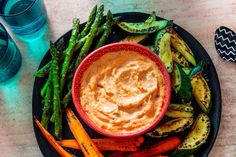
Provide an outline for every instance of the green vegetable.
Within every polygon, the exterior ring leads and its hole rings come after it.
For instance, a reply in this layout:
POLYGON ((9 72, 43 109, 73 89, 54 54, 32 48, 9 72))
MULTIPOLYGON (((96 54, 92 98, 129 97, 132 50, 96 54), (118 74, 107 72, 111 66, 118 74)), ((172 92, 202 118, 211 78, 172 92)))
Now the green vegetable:
POLYGON ((40 92, 40 95, 43 97, 45 97, 48 85, 48 79, 45 84, 43 86, 40 92))
POLYGON ((172 88, 173 88, 175 93, 180 100, 184 103, 185 102, 189 102, 192 98, 192 89, 189 77, 187 75, 178 64, 174 64, 174 67, 173 72, 171 77, 172 79, 172 88))
MULTIPOLYGON (((101 39, 99 45, 101 44, 105 44, 102 42, 105 42, 107 37, 106 37, 109 33, 109 31, 105 32, 108 27, 112 26, 112 25, 114 21, 113 20, 111 24, 111 21, 107 22, 101 26, 102 27, 97 28, 97 25, 100 25, 101 19, 103 16, 103 10, 102 12, 104 6, 100 6, 96 18, 94 22, 93 27, 90 31, 88 35, 87 35, 83 38, 79 40, 79 41, 83 40, 87 42, 87 45, 84 44, 83 48, 81 50, 74 66, 73 72, 82 60, 84 56, 88 51, 91 45, 89 47, 89 44, 92 44, 91 37, 92 36, 90 35, 95 33, 95 36, 93 36, 93 39, 101 33, 104 32, 103 35, 103 39, 101 39), (93 28, 93 33, 91 32, 93 28), (97 32, 94 30, 97 29, 97 32)), ((64 106, 67 106, 68 104, 71 100, 72 95, 70 94, 72 93, 71 90, 69 90, 63 99, 62 102, 64 106)), ((108 12, 107 20, 111 20, 112 16, 111 12, 108 12)), ((69 84, 68 86, 71 86, 70 82, 72 82, 73 81, 69 81, 69 84)), ((84 43, 80 44, 83 45, 83 44, 84 43)))
MULTIPOLYGON (((132 35, 128 36, 121 41, 123 42, 127 42, 138 43, 142 42, 146 39, 148 38, 148 34, 143 34, 145 35, 132 35)), ((153 22, 156 21, 156 14, 154 10, 152 13, 144 23, 146 24, 144 25, 149 25, 153 22)))
MULTIPOLYGON (((105 32, 108 27, 108 23, 110 28, 111 21, 107 22, 100 27, 97 26, 100 25, 101 21, 102 21, 103 15, 104 6, 102 5, 101 5, 98 10, 97 14, 91 29, 88 35, 87 35, 81 39, 77 43, 76 47, 76 51, 78 50, 80 46, 83 46, 80 52, 78 57, 76 58, 76 62, 72 71, 70 72, 73 72, 77 67, 82 60, 83 58, 87 53, 92 43, 92 42, 96 36, 97 36, 104 31, 105 35, 103 33, 103 38, 100 44, 104 44, 102 43, 107 39, 105 39, 109 31, 105 33, 105 32)), ((71 88, 64 97, 62 101, 63 105, 63 106, 67 106, 69 102, 70 102, 72 98, 72 97, 71 93, 72 95, 71 88)), ((108 12, 107 20, 111 20, 112 16, 111 12, 108 12)), ((69 81, 69 86, 72 86, 70 85, 72 81, 69 81)))
POLYGON ((202 113, 200 114, 199 114, 194 123, 190 131, 185 139, 182 143, 172 155, 172 156, 177 157, 188 157, 192 154, 197 150, 205 143, 210 131, 211 126, 209 117, 206 114, 202 113))
POLYGON ((189 67, 189 63, 183 55, 176 50, 172 48, 172 55, 173 61, 184 67, 189 67))
POLYGON ((168 109, 166 115, 167 116, 173 118, 180 118, 193 117, 194 109, 192 106, 181 104, 170 104, 168 107, 168 109))
MULTIPOLYGON (((142 42, 149 37, 147 36, 149 35, 145 34, 143 35, 130 35, 123 39, 122 38, 122 42, 127 42, 138 43, 142 42)), ((156 14, 154 10, 152 13, 145 22, 145 25, 149 25, 153 22, 156 21, 156 14)))
POLYGON ((155 138, 160 138, 169 136, 173 134, 181 132, 185 130, 190 127, 193 123, 193 118, 191 117, 187 118, 178 118, 170 120, 162 124, 157 126, 154 130, 146 134, 148 136, 155 138))
POLYGON ((113 24, 113 16, 110 10, 109 10, 107 14, 107 20, 105 24, 104 25, 104 29, 105 29, 103 34, 99 41, 98 42, 95 48, 96 49, 104 45, 106 42, 111 32, 113 24))
MULTIPOLYGON (((37 77, 42 77, 40 78, 44 77, 49 73, 51 65, 51 59, 50 61, 37 71, 35 72, 34 76, 37 77)), ((62 52, 64 51, 58 51, 59 53, 60 58, 59 61, 60 62, 64 59, 64 55, 66 55, 62 52)))
POLYGON ((54 129, 54 133, 56 137, 56 138, 61 139, 62 133, 62 112, 60 98, 60 91, 59 74, 59 64, 58 62, 59 58, 58 53, 53 43, 50 43, 50 52, 52 56, 52 65, 51 65, 53 70, 52 71, 53 92, 53 115, 54 129))
POLYGON ((134 34, 150 34, 158 31, 166 27, 172 23, 172 21, 166 20, 161 20, 159 21, 155 21, 151 23, 148 26, 148 24, 144 22, 134 23, 122 22, 118 22, 117 25, 123 30, 129 33, 134 34))
MULTIPOLYGON (((87 40, 89 36, 87 34, 85 37, 81 38, 80 39, 76 41, 75 49, 74 50, 75 52, 79 50, 84 44, 86 40, 87 40)), ((105 28, 104 24, 105 25, 104 23, 101 27, 99 27, 96 33, 95 37, 98 37, 96 36, 100 35, 100 33, 104 32, 105 28)))
POLYGON ((53 98, 52 94, 53 96, 52 77, 52 71, 51 69, 47 83, 46 94, 44 98, 44 104, 42 116, 41 121, 42 126, 47 130, 48 130, 48 126, 52 110, 52 102, 53 104, 52 100, 53 98))
POLYGON ((73 58, 74 49, 76 42, 77 37, 78 39, 79 27, 79 23, 80 25, 79 19, 74 19, 73 22, 73 26, 70 41, 69 39, 69 44, 66 50, 65 55, 65 56, 62 66, 60 78, 60 91, 63 92, 63 90, 66 78, 68 72, 69 66, 71 62, 72 56, 73 58))
POLYGON ((48 73, 51 66, 51 62, 50 60, 47 64, 33 74, 35 75, 33 76, 38 77, 45 77, 48 73))
POLYGON ((189 74, 192 69, 193 68, 187 67, 182 67, 182 69, 185 73, 186 75, 190 75, 189 74))
POLYGON ((192 69, 188 75, 190 79, 195 75, 202 72, 205 64, 205 63, 203 60, 201 61, 194 67, 192 69))
POLYGON ((173 47, 186 58, 186 60, 190 62, 191 64, 195 66, 196 65, 196 61, 194 57, 194 55, 191 50, 182 38, 180 38, 180 36, 173 30, 172 29, 171 38, 171 46, 173 47))
POLYGON ((72 92, 72 90, 70 89, 63 99, 62 102, 64 108, 66 108, 71 100, 72 92))
POLYGON ((194 97, 197 102, 197 103, 203 111, 207 114, 210 112, 211 106, 211 92, 207 83, 205 79, 201 74, 202 73, 197 73, 199 74, 195 75, 191 78, 192 92, 194 97))
POLYGON ((104 5, 101 5, 98 9, 98 11, 96 15, 96 17, 93 24, 92 25, 90 31, 88 35, 88 37, 85 42, 80 52, 78 57, 77 58, 75 65, 75 70, 79 64, 82 60, 84 56, 88 53, 89 49, 91 46, 94 39, 99 26, 102 21, 103 17, 104 5))
POLYGON ((84 28, 81 33, 80 32, 79 39, 80 39, 86 36, 86 35, 89 31, 95 19, 97 10, 97 5, 95 5, 90 13, 90 16, 89 14, 88 20, 84 28))
POLYGON ((144 25, 149 25, 155 21, 156 21, 156 14, 154 10, 152 13, 144 23, 146 24, 144 25))
POLYGON ((168 32, 170 28, 169 27, 164 29, 163 29, 157 33, 157 37, 156 35, 154 46, 155 44, 156 51, 161 60, 163 61, 169 73, 171 73, 173 69, 173 62, 172 58, 170 42, 171 38, 171 34, 168 32))

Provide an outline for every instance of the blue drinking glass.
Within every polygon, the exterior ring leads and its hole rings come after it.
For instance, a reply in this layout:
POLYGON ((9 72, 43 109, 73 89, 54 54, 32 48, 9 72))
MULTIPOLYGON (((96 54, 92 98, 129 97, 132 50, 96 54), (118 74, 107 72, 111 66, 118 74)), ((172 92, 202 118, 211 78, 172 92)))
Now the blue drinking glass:
POLYGON ((21 65, 22 59, 19 50, 10 36, 7 32, 3 25, 0 22, 0 85, 2 85, 5 83, 16 74, 19 70, 21 65))
POLYGON ((12 31, 18 35, 28 35, 38 31, 39 30, 46 24, 47 20, 46 16, 46 12, 44 4, 42 0, 0 0, 0 15, 9 27, 10 27, 12 31))

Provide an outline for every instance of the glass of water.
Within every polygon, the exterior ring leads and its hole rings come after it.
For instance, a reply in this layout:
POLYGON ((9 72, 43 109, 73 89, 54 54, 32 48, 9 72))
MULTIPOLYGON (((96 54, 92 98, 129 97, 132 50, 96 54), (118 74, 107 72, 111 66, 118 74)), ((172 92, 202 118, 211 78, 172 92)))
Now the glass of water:
POLYGON ((7 32, 3 25, 0 22, 0 86, 3 85, 19 71, 21 65, 22 59, 19 50, 10 36, 7 32))
POLYGON ((46 23, 47 22, 46 13, 45 7, 43 3, 43 0, 0 0, 0 15, 13 32, 18 35, 28 35, 36 32, 42 28, 46 23))

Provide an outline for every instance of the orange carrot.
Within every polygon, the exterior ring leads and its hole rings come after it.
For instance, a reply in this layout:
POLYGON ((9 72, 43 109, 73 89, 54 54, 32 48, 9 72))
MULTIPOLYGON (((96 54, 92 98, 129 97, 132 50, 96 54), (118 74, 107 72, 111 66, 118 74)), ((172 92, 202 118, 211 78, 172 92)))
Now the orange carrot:
POLYGON ((79 145, 80 145, 82 151, 85 156, 86 157, 103 157, 102 153, 99 150, 91 139, 87 133, 84 129, 82 125, 75 115, 72 110, 68 108, 69 109, 66 109, 67 120, 71 131, 79 145))
MULTIPOLYGON (((137 147, 141 145, 144 141, 144 138, 141 136, 137 137, 128 139, 124 139, 106 138, 96 139, 92 139, 96 146, 102 151, 137 151, 138 148, 137 147)), ((62 140, 57 142, 63 147, 71 148, 76 149, 81 149, 79 145, 76 140, 72 139, 70 140, 62 140)))
POLYGON ((158 142, 151 146, 144 148, 141 149, 135 152, 121 152, 123 153, 118 152, 111 155, 108 157, 150 157, 156 155, 160 155, 160 154, 175 150, 180 144, 181 142, 180 138, 176 137, 170 137, 166 139, 165 139, 162 141, 158 142))
MULTIPOLYGON (((128 141, 120 142, 108 141, 111 139, 93 139, 93 141, 101 151, 137 151, 138 149, 138 147, 133 143, 128 141)), ((80 145, 78 144, 76 140, 62 140, 57 142, 63 147, 71 148, 76 149, 81 149, 80 145)))
POLYGON ((75 157, 74 155, 69 153, 62 148, 56 141, 52 135, 46 130, 38 120, 34 117, 35 122, 40 130, 47 140, 52 146, 61 156, 62 157, 75 157))

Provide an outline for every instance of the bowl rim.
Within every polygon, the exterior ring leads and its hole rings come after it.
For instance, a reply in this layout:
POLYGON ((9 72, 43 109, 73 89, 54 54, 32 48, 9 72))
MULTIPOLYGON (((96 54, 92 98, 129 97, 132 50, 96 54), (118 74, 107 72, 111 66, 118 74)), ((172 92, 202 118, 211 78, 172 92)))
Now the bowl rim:
POLYGON ((86 57, 85 57, 77 68, 73 79, 72 86, 72 94, 73 102, 77 112, 81 118, 90 128, 103 135, 106 136, 114 138, 123 138, 139 136, 151 130, 152 129, 161 121, 165 114, 169 105, 171 97, 171 82, 170 77, 166 68, 164 64, 158 57, 156 54, 144 46, 139 44, 127 42, 119 42, 115 43, 112 43, 99 48, 95 50, 86 57), (159 114, 155 120, 149 125, 148 125, 140 130, 134 132, 126 133, 113 133, 101 128, 94 123, 84 111, 81 106, 80 103, 80 98, 79 94, 80 86, 80 82, 84 73, 92 63, 107 53, 112 52, 120 51, 123 50, 130 50, 146 56, 156 63, 162 73, 164 77, 165 87, 165 95, 161 110, 159 114))

